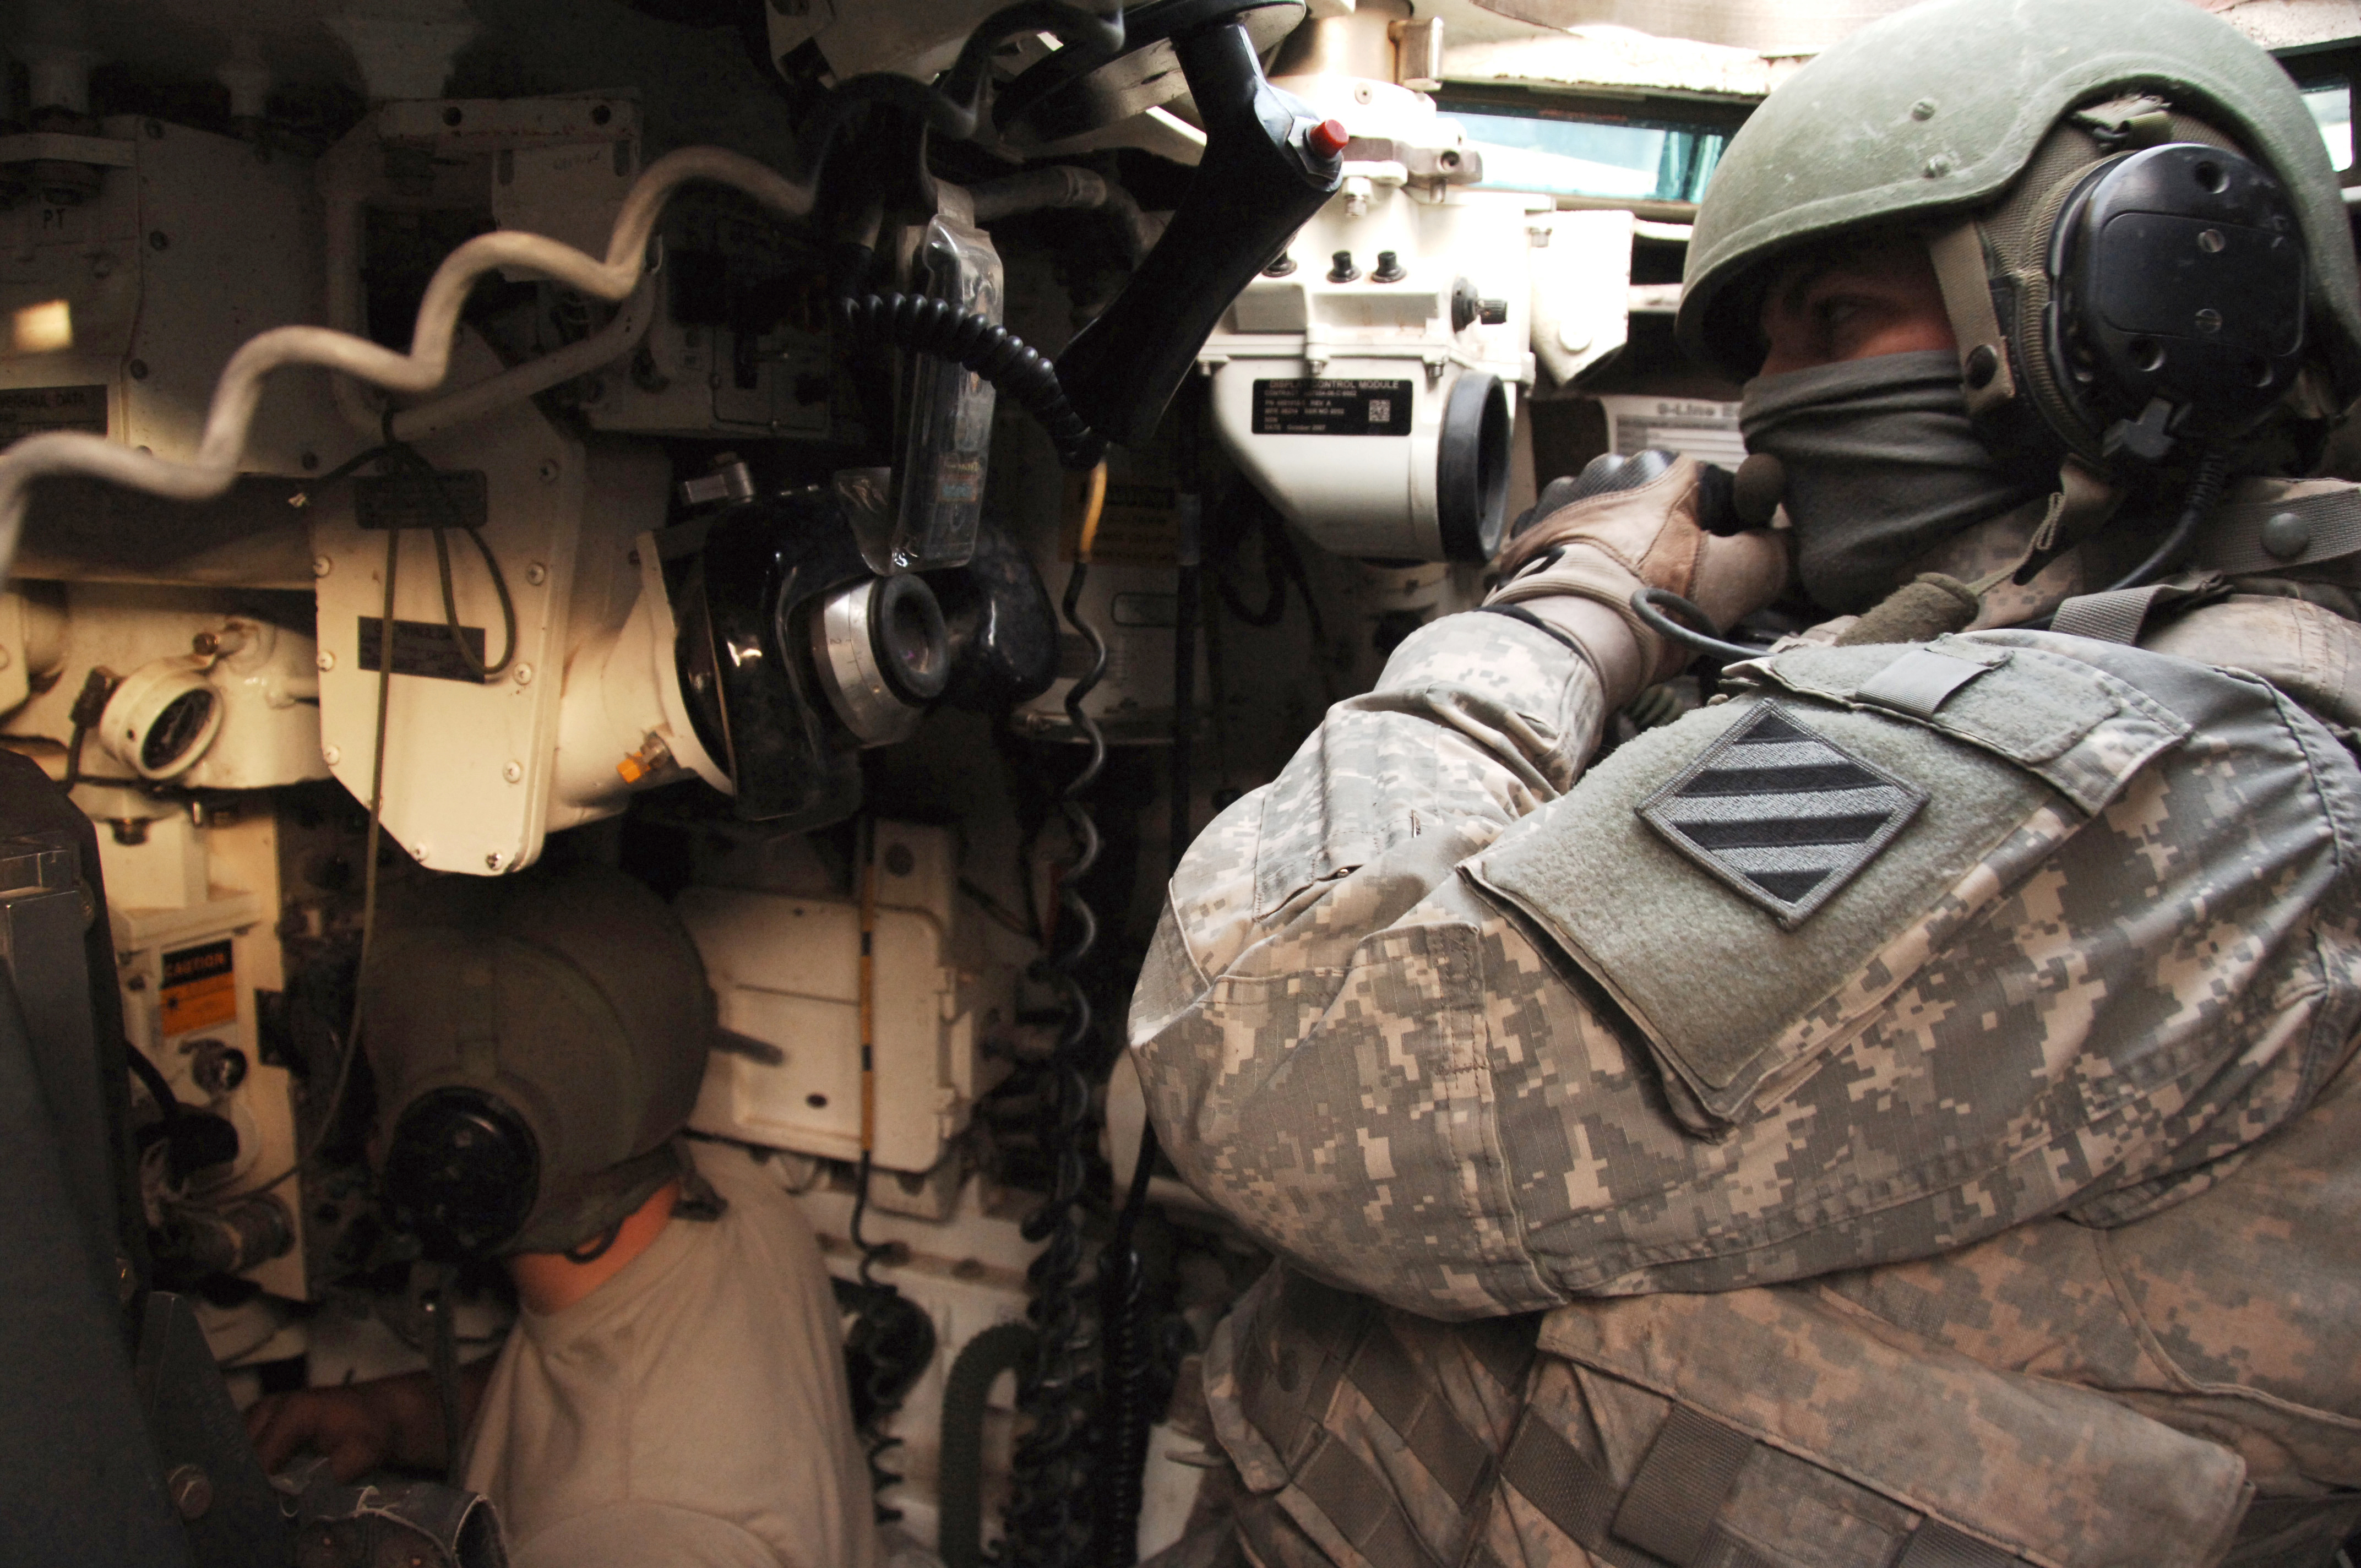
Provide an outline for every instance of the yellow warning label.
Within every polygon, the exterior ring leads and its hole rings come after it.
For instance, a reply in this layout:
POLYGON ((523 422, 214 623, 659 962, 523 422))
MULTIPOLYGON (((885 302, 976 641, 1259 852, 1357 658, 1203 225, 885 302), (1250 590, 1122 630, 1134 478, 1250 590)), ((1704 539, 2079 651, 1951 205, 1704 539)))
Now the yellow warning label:
POLYGON ((164 953, 162 966, 160 1033, 167 1036, 199 1028, 234 1024, 237 1014, 236 981, 231 940, 225 938, 204 945, 164 953))

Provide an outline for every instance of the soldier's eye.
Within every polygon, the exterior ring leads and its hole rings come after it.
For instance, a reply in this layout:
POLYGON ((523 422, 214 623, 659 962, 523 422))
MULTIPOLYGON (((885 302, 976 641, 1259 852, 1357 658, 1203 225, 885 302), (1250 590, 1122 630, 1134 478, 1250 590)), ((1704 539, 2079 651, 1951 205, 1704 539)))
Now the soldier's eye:
POLYGON ((1815 314, 1820 325, 1827 330, 1839 330, 1855 323, 1868 308, 1868 302, 1856 295, 1839 295, 1823 299, 1817 303, 1815 314))

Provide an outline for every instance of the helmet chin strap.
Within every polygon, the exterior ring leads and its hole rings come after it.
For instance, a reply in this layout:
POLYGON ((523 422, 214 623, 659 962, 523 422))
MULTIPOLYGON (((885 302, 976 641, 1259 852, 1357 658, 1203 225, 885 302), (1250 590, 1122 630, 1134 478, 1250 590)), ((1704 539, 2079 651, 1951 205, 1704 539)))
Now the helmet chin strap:
POLYGON ((1993 301, 1982 225, 1971 217, 1929 237, 1927 246, 1960 354, 1963 388, 1971 417, 1979 421, 2016 396, 2016 388, 2005 336, 1993 301))

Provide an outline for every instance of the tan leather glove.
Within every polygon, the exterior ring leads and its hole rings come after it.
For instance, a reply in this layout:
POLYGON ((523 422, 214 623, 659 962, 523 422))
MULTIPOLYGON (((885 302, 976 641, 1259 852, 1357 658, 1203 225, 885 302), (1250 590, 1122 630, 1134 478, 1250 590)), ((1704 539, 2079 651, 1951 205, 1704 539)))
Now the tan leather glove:
POLYGON ((1589 494, 1536 518, 1514 536, 1499 560, 1503 581, 1486 602, 1492 605, 1521 604, 1539 611, 1540 602, 1562 595, 1592 600, 1616 612, 1642 651, 1642 685, 1671 678, 1689 663, 1694 652, 1651 630, 1631 609, 1632 596, 1642 587, 1664 588, 1698 605, 1720 630, 1778 598, 1792 568, 1786 541, 1763 529, 1725 536, 1706 532, 1699 521, 1700 464, 1680 455, 1659 477, 1636 488, 1589 494))

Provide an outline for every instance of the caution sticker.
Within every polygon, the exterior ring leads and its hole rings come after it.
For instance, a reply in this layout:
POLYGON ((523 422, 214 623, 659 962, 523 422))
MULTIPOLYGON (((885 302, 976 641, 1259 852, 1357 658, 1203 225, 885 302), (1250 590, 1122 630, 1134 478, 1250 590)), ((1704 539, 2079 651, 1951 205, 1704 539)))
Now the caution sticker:
POLYGON ((162 963, 160 1034, 169 1036, 199 1028, 235 1024, 236 1017, 236 990, 231 939, 222 938, 203 945, 164 953, 162 963))

